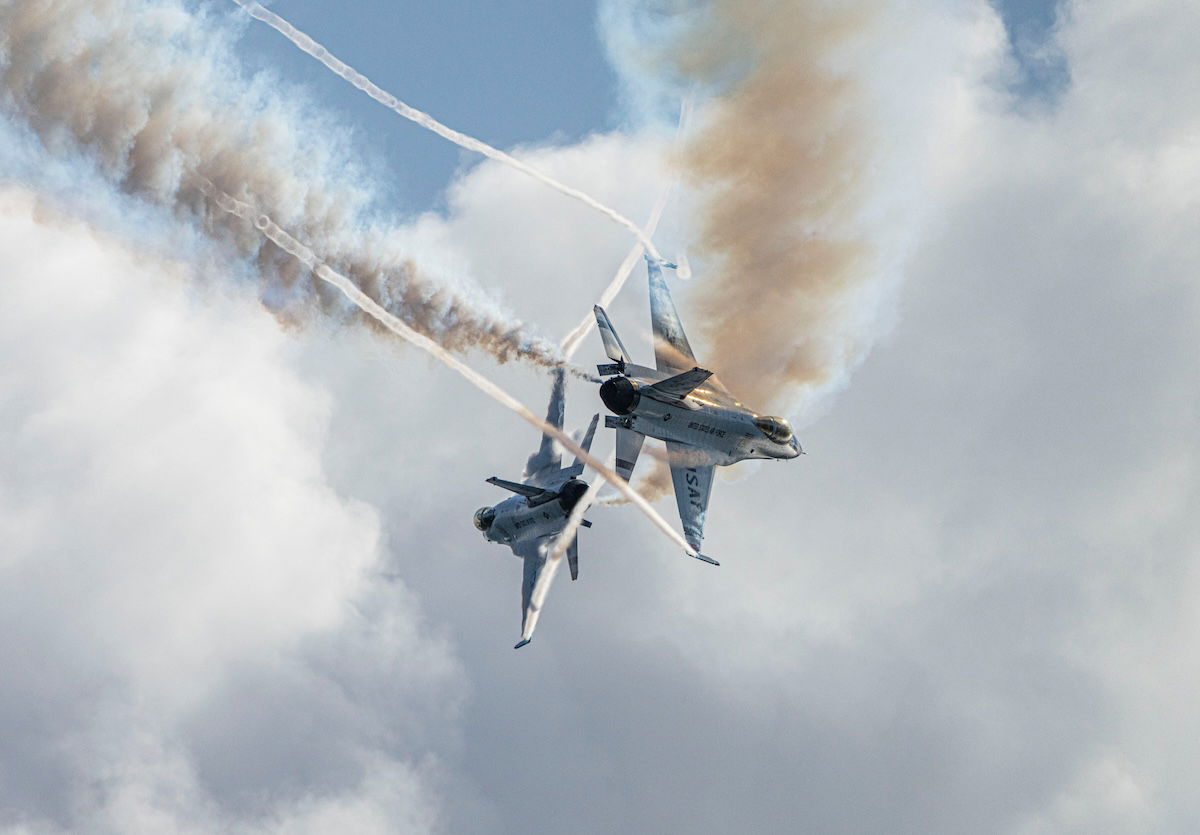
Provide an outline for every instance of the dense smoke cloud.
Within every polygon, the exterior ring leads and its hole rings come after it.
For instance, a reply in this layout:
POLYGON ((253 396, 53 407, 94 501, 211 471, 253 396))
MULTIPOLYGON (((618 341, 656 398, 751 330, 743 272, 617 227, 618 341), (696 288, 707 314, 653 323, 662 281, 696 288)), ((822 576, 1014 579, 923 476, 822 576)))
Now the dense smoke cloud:
POLYGON ((678 63, 681 71, 701 82, 728 76, 747 55, 727 50, 730 40, 748 45, 754 64, 711 104, 707 122, 688 144, 681 162, 705 198, 698 233, 698 252, 710 256, 714 269, 696 301, 701 325, 712 347, 708 360, 740 396, 757 409, 782 407, 796 387, 823 387, 856 361, 866 346, 847 326, 842 310, 854 292, 871 278, 870 246, 855 233, 855 219, 863 204, 870 150, 856 107, 859 94, 854 81, 828 66, 838 50, 868 19, 861 10, 796 2, 718 2, 678 63))
POLYGON ((405 322, 451 349, 481 348, 502 361, 514 357, 554 365, 560 353, 552 343, 530 335, 523 325, 470 288, 454 286, 421 270, 406 252, 389 240, 395 227, 370 215, 370 195, 362 172, 350 162, 336 130, 289 98, 288 92, 262 76, 249 81, 237 71, 226 28, 172 0, 137 2, 130 0, 32 0, 0 5, 0 102, 9 114, 27 125, 53 154, 87 156, 117 188, 202 224, 210 236, 233 240, 244 254, 255 256, 266 302, 284 321, 303 321, 315 305, 327 311, 355 317, 335 295, 319 292, 307 271, 239 220, 217 210, 197 187, 204 181, 255 204, 309 240, 322 257, 405 322))

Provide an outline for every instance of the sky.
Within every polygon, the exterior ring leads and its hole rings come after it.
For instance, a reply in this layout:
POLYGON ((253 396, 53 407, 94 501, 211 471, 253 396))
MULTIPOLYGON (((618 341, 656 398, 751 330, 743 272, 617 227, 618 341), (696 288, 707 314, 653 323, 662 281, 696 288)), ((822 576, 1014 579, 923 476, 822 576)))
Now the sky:
MULTIPOLYGON (((379 332, 194 185, 199 175, 257 205, 538 412, 550 379, 526 345, 556 342, 586 313, 634 242, 627 229, 495 161, 485 161, 388 112, 225 0, 105 0, 74 5, 0 0, 0 262, 8 294, 0 318, 0 827, 7 832, 655 832, 1186 833, 1194 829, 1200 577, 1200 327, 1200 210, 1200 11, 1192 1, 860 3, 843 19, 801 0, 688 3, 333 5, 277 0, 270 7, 401 99, 568 182, 639 222, 674 182, 656 244, 691 257, 695 277, 672 285, 701 363, 736 367, 711 292, 721 282, 763 309, 762 319, 736 323, 741 340, 809 363, 766 365, 744 388, 776 390, 808 454, 797 461, 739 465, 715 481, 705 544, 719 569, 686 558, 630 506, 596 507, 580 540, 580 580, 557 577, 533 642, 518 652, 520 562, 471 527, 474 509, 504 498, 485 477, 517 478, 538 433, 429 357, 379 332), (780 263, 827 244, 838 281, 731 271, 743 253, 720 225, 768 245, 780 263), (761 68, 778 68, 763 117, 727 124, 761 68), (694 119, 675 137, 680 90, 694 95, 694 119)), ((641 271, 609 308, 635 358, 650 356, 641 271)), ((573 379, 566 403, 569 428, 603 410, 592 384, 573 379)), ((590 333, 574 362, 600 361, 600 341, 590 333)), ((672 499, 654 505, 675 524, 672 499)))
MULTIPOLYGON (((542 1, 485 5, 457 0, 436 5, 371 1, 358 4, 352 16, 336 5, 302 0, 272 7, 299 28, 316 36, 335 54, 349 56, 358 70, 410 103, 500 148, 547 141, 576 142, 592 133, 611 129, 622 122, 616 73, 606 59, 594 5, 542 1)), ((364 97, 351 95, 342 82, 282 40, 279 35, 262 25, 247 28, 239 50, 250 68, 274 70, 299 83, 360 136, 358 146, 381 162, 389 205, 412 214, 442 206, 442 194, 456 171, 476 161, 450 143, 402 122, 364 97)))

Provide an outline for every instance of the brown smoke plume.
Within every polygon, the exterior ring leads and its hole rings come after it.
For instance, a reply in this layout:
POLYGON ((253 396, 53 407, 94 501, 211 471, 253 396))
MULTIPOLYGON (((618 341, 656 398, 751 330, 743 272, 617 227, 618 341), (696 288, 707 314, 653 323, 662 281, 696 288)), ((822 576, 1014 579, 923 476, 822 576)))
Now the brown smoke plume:
POLYGON ((653 456, 643 464, 643 470, 635 488, 637 492, 649 501, 653 501, 670 494, 674 489, 670 467, 665 457, 653 456))
POLYGON ((265 304, 286 322, 303 321, 315 309, 364 322, 372 321, 315 282, 309 272, 243 224, 216 208, 198 187, 205 182, 256 205, 305 238, 336 268, 407 324, 452 350, 482 349, 501 361, 516 358, 549 365, 560 363, 560 351, 553 343, 530 335, 522 325, 479 294, 450 285, 418 269, 408 254, 390 242, 391 225, 369 219, 368 178, 348 162, 336 131, 311 112, 304 112, 264 78, 247 80, 239 70, 224 29, 173 0, 24 0, 0 3, 0 109, 27 125, 52 155, 87 157, 115 188, 163 208, 255 258, 265 304))
MULTIPOLYGON (((656 501, 672 493, 674 489, 671 471, 665 450, 648 442, 643 448, 641 457, 638 463, 639 473, 633 486, 635 491, 648 501, 656 501)), ((627 504, 630 500, 621 494, 610 494, 597 503, 606 506, 610 506, 627 504)))
POLYGON ((709 347, 703 359, 750 407, 775 411, 793 404, 798 394, 828 389, 859 361, 869 345, 856 318, 857 294, 870 291, 873 250, 856 230, 871 161, 860 90, 854 79, 835 67, 841 49, 872 22, 870 6, 799 0, 714 0, 671 55, 677 72, 697 83, 724 87, 707 109, 708 118, 683 150, 681 162, 703 199, 696 248, 710 263, 692 297, 683 300, 709 347))

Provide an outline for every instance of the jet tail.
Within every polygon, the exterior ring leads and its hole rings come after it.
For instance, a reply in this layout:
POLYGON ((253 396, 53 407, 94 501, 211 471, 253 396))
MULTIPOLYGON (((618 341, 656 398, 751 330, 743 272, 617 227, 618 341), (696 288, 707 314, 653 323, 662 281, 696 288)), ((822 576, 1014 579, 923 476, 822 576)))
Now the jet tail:
MULTIPOLYGON (((543 433, 538 450, 527 460, 524 475, 527 479, 541 473, 556 471, 561 465, 561 456, 556 441, 551 435, 543 433)), ((555 428, 562 429, 564 422, 565 400, 565 374, 562 368, 554 369, 551 395, 546 415, 546 422, 555 428)))
POLYGON ((598 327, 607 356, 619 365, 632 361, 630 357, 604 310, 599 305, 595 305, 594 310, 598 327))
POLYGON ((669 268, 667 269, 678 270, 680 265, 661 259, 657 259, 653 257, 648 253, 644 252, 643 257, 650 269, 669 268))
MULTIPOLYGON (((593 417, 587 431, 580 443, 580 447, 586 452, 590 452, 591 446, 593 441, 599 418, 598 412, 593 417)), ((578 476, 584 471, 585 464, 579 456, 576 456, 572 465, 567 471, 570 476, 578 476)))

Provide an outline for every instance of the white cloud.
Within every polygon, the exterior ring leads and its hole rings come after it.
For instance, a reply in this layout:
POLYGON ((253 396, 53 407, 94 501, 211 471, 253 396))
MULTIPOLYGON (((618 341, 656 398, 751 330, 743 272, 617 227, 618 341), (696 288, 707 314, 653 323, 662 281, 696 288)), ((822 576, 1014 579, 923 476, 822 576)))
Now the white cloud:
MULTIPOLYGON (((50 218, 37 225, 27 197, 9 191, 1 234, 11 296, 0 312, 4 356, 0 421, 7 437, 0 480, 3 660, 16 684, 0 696, 3 804, 38 830, 83 808, 103 830, 235 827, 268 831, 407 829, 613 831, 1186 831, 1194 819, 1196 647, 1196 470, 1195 114, 1190 53, 1181 47, 1193 9, 1164 0, 1133 13, 1112 3, 1077 5, 1060 35, 1075 79, 1052 112, 1014 112, 1002 87, 1004 32, 985 3, 901 15, 906 49, 875 55, 876 94, 893 96, 894 156, 934 160, 889 180, 873 223, 901 216, 911 188, 914 214, 935 221, 910 261, 896 328, 802 441, 811 455, 716 487, 708 533, 720 570, 685 560, 626 508, 596 509, 581 544, 581 581, 556 585, 534 645, 510 651, 519 622, 519 563, 469 527, 470 512, 498 496, 483 477, 516 475, 536 435, 440 369, 371 335, 285 335, 248 300, 185 263, 125 251, 102 234, 50 218), (1112 62, 1131 40, 1149 61, 1112 62), (1153 91, 1181 90, 1173 108, 1153 91)), ((393 242, 492 288, 553 337, 573 324, 614 270, 629 241, 601 220, 497 166, 476 166, 449 193, 449 217, 425 216, 393 242)), ((528 153, 637 219, 658 188, 655 140, 614 135, 528 153)), ((617 307, 624 339, 645 330, 644 286, 636 277, 617 307)), ((546 380, 513 366, 494 372, 533 406, 545 401, 546 380)), ((592 386, 572 384, 567 421, 577 426, 599 406, 592 386)))
MULTIPOLYGON (((909 261, 898 323, 824 417, 802 437, 811 456, 716 488, 710 520, 710 547, 724 564, 714 572, 683 559, 619 509, 598 509, 583 541, 581 580, 554 588, 533 654, 511 659, 495 648, 515 625, 516 568, 461 523, 412 581, 461 637, 479 694, 468 707, 468 724, 479 729, 461 768, 496 802, 502 822, 523 821, 548 773, 604 798, 579 816, 552 792, 536 804, 543 821, 578 831, 808 827, 817 831, 1135 831, 1147 824, 1182 833, 1196 816, 1186 776, 1194 770, 1195 618, 1188 615, 1196 586, 1196 378, 1194 197, 1195 108, 1146 103, 1156 129, 1144 131, 1131 110, 1127 130, 1107 117, 1104 102, 1170 82, 1160 55, 1139 73, 1116 71, 1102 59, 1117 9, 1078 6, 1062 37, 1075 81, 1052 111, 1016 108, 1004 88, 1005 35, 995 15, 982 3, 955 18, 913 16, 904 30, 921 59, 918 79, 882 78, 878 88, 898 96, 885 120, 920 114, 896 129, 914 158, 931 152, 932 165, 889 181, 888 207, 903 206, 907 188, 916 213, 934 221, 909 261), (924 124, 945 133, 919 142, 924 124)), ((518 467, 534 440, 508 436, 501 419, 462 414, 436 395, 415 414, 388 419, 388 427, 445 419, 447 461, 479 460, 478 474, 450 467, 423 507, 460 507, 460 520, 489 495, 472 479, 518 467)), ((459 251, 499 249, 504 237, 466 232, 476 206, 503 205, 505 192, 479 170, 461 185, 450 237, 459 251)), ((1166 2, 1138 17, 1148 44, 1157 26, 1180 25, 1192 13, 1166 2)), ((550 255, 539 268, 498 270, 538 294, 553 278, 550 255)), ((568 419, 579 422, 595 405, 594 393, 580 385, 571 395, 568 419)), ((638 281, 622 303, 634 328, 644 326, 638 281)), ((893 55, 878 58, 881 73, 902 63, 893 55)), ((426 542, 439 524, 408 534, 426 542)), ((547 211, 528 201, 521 218, 547 211)))
POLYGON ((370 579, 380 558, 377 512, 327 485, 319 454, 328 432, 329 398, 298 377, 292 340, 251 296, 196 272, 196 265, 130 248, 111 232, 69 218, 30 192, 10 187, 0 193, 0 252, 8 277, 0 327, 4 356, 0 418, 6 440, 0 494, 0 527, 5 533, 2 592, 4 668, 14 686, 0 705, 0 733, 5 739, 3 804, 13 817, 74 828, 86 819, 114 832, 190 827, 202 832, 242 814, 279 815, 290 832, 327 820, 402 815, 428 829, 438 803, 404 743, 362 724, 384 705, 377 699, 338 691, 357 681, 365 689, 385 672, 409 677, 392 692, 435 721, 448 714, 421 692, 440 689, 458 673, 438 641, 412 641, 421 615, 396 584, 389 607, 372 604, 370 579), (242 774, 242 786, 210 793, 213 775, 242 774), (229 799, 253 794, 252 805, 227 809, 229 799), (336 738, 300 730, 306 726, 336 728, 336 738), (279 767, 290 755, 306 762, 300 770, 279 767), (223 727, 229 716, 249 719, 248 727, 223 727), (254 733, 271 716, 276 736, 254 733), (276 769, 255 773, 255 758, 276 769))

